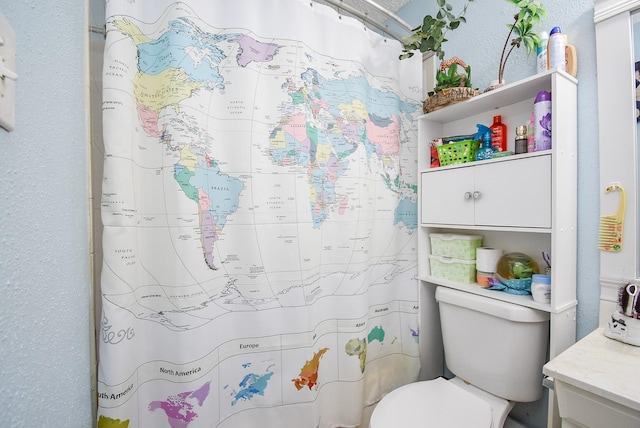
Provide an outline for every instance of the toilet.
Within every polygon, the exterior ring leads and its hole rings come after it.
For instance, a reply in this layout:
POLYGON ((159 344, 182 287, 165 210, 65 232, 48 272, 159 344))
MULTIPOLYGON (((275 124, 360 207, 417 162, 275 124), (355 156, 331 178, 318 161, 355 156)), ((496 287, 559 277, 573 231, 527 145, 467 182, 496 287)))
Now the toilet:
POLYGON ((444 287, 437 287, 435 295, 439 307, 445 359, 447 367, 455 376, 450 379, 438 378, 431 380, 412 383, 393 390, 378 403, 371 416, 369 428, 466 427, 501 428, 514 405, 518 402, 529 402, 538 400, 543 394, 542 367, 546 361, 549 327, 549 313, 479 295, 444 287))

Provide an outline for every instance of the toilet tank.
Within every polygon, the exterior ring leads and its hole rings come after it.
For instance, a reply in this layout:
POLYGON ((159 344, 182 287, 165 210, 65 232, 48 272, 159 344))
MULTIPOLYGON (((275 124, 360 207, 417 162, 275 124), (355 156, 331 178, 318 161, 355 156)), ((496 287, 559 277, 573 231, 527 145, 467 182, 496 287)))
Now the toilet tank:
POLYGON ((549 330, 549 313, 479 295, 439 286, 436 291, 436 299, 439 305, 443 341, 446 364, 450 371, 467 382, 492 394, 511 401, 522 402, 537 401, 542 395, 542 367, 546 361, 549 330))

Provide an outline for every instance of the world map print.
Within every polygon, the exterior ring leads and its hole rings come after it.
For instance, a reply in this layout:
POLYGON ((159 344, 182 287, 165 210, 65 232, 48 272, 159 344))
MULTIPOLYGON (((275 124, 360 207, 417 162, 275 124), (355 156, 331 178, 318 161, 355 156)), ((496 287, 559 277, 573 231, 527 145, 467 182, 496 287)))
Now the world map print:
POLYGON ((189 391, 180 393, 176 395, 170 396, 165 400, 161 401, 154 401, 149 404, 148 409, 152 411, 160 410, 164 412, 171 428, 187 428, 191 421, 198 417, 196 411, 197 407, 201 407, 209 394, 210 388, 210 382, 206 382, 202 387, 195 391, 189 391))
MULTIPOLYGON (((263 396, 270 380, 274 374, 272 369, 273 364, 266 368, 264 373, 257 374, 252 372, 253 373, 246 374, 238 384, 238 388, 232 390, 231 394, 233 398, 231 405, 235 406, 238 401, 245 400, 243 401, 251 400, 254 396, 259 395, 263 396)), ((252 365, 249 363, 242 366, 246 368, 252 365)))
MULTIPOLYGON (((416 185, 406 183, 397 167, 400 148, 400 117, 410 117, 416 110, 416 105, 399 99, 395 93, 381 91, 371 87, 363 76, 341 79, 327 79, 311 67, 295 78, 287 78, 281 88, 291 99, 281 105, 282 118, 269 134, 269 158, 278 166, 296 165, 306 172, 309 188, 309 209, 314 229, 320 227, 327 217, 330 207, 337 206, 340 215, 349 207, 349 194, 337 195, 336 183, 349 167, 349 155, 360 149, 366 153, 368 163, 373 155, 381 167, 380 178, 391 191, 400 195, 393 223, 403 222, 409 230, 417 227, 416 185)), ((223 42, 238 43, 237 64, 243 68, 253 62, 272 62, 281 46, 271 43, 261 43, 246 35, 204 33, 187 18, 179 18, 170 22, 168 30, 156 39, 146 38, 135 24, 126 19, 114 21, 114 25, 135 41, 138 54, 138 69, 134 84, 138 114, 147 134, 156 137, 169 144, 173 141, 166 124, 159 125, 159 115, 167 108, 179 109, 180 103, 192 97, 196 91, 223 89, 226 81, 220 73, 220 63, 228 57, 218 46, 223 42)), ((237 211, 244 184, 242 180, 224 173, 212 157, 192 149, 189 144, 176 147, 181 156, 174 166, 174 177, 183 192, 199 209, 200 233, 205 260, 211 269, 215 269, 213 253, 214 245, 225 226, 228 216, 237 211)), ((242 112, 246 107, 243 101, 234 101, 228 108, 242 112)))
POLYGON ((97 424, 98 428, 129 428, 129 420, 122 421, 118 419, 113 419, 103 415, 100 415, 97 424))
POLYGON ((325 353, 330 349, 326 348, 323 348, 314 354, 312 359, 307 361, 306 362, 300 371, 298 378, 292 379, 292 381, 297 389, 299 390, 306 386, 309 389, 317 388, 318 375, 320 364, 320 360, 325 353))
MULTIPOLYGON (((98 427, 135 428, 149 426, 181 428, 253 426, 256 416, 264 426, 305 427, 354 425, 360 420, 363 404, 381 398, 380 385, 391 386, 415 379, 419 370, 416 238, 417 220, 417 116, 421 114, 419 61, 390 67, 386 60, 397 61, 398 48, 376 35, 363 56, 325 38, 338 37, 344 25, 329 12, 300 0, 212 2, 159 0, 154 5, 134 0, 108 0, 102 98, 105 143, 101 209, 103 227, 101 283, 102 336, 98 380, 98 427), (346 403, 339 414, 333 411, 333 399, 346 403), (377 372, 390 379, 378 383, 377 372), (268 12, 245 13, 250 7, 268 12)), ((361 36, 362 29, 352 24, 346 34, 361 36)))
MULTIPOLYGON (((140 247, 123 240, 105 252, 105 282, 113 284, 112 292, 105 286, 105 297, 117 306, 126 307, 138 318, 152 320, 174 330, 191 329, 230 310, 306 304, 340 291, 318 282, 333 275, 360 275, 373 267, 388 270, 385 281, 415 266, 414 230, 417 226, 417 198, 414 119, 421 105, 392 91, 392 80, 367 74, 360 64, 321 56, 299 44, 258 41, 253 35, 208 28, 185 5, 177 4, 183 15, 167 21, 167 27, 151 38, 129 17, 117 17, 110 22, 110 29, 130 40, 135 67, 118 59, 105 66, 105 78, 109 78, 114 91, 129 85, 135 98, 135 128, 141 131, 136 144, 125 153, 107 152, 102 218, 106 227, 136 227, 139 241, 152 242, 146 235, 161 226, 168 234, 152 237, 160 260, 179 260, 177 270, 168 272, 153 260, 145 259, 140 247), (136 199, 109 184, 109 163, 120 163, 128 159, 144 166, 132 176, 117 179, 147 180, 145 194, 136 199), (252 77, 238 88, 236 73, 252 77), (142 276, 144 287, 134 283, 142 276), (397 249, 405 252, 398 262, 397 249), (267 252, 261 242, 270 242, 267 252), (178 280, 186 275, 188 283, 178 280)), ((107 88, 104 108, 106 117, 122 108, 123 102, 107 88)), ((338 281, 351 293, 362 286, 338 281)))

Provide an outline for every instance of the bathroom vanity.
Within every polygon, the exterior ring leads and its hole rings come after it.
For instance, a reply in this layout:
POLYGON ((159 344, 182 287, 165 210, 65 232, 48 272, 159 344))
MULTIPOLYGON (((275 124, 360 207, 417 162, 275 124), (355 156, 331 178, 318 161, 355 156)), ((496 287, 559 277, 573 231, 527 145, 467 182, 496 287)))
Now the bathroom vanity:
POLYGON ((640 347, 629 345, 606 337, 600 327, 549 362, 543 368, 544 374, 553 378, 563 428, 582 427, 640 427, 640 347))

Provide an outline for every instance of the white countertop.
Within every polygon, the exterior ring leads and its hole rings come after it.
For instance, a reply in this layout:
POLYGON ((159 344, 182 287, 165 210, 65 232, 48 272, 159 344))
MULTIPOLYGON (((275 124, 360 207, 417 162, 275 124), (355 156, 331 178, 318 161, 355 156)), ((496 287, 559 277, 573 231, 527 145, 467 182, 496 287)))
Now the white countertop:
POLYGON ((543 368, 543 373, 558 380, 640 411, 640 347, 627 344, 608 338, 603 334, 604 328, 600 327, 582 339, 546 364, 543 368))

